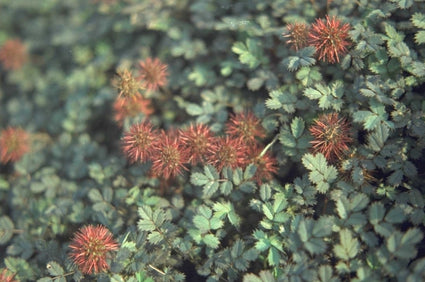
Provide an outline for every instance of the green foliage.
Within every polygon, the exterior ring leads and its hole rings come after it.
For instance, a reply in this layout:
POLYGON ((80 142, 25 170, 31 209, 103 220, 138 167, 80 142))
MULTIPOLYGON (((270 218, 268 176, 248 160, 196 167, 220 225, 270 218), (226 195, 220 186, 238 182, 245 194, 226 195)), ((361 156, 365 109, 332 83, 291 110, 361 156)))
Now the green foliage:
POLYGON ((339 79, 329 86, 325 86, 320 84, 317 84, 314 89, 310 87, 305 89, 304 94, 307 97, 312 100, 319 100, 319 107, 322 109, 327 109, 332 108, 336 111, 340 111, 343 104, 342 98, 344 93, 343 84, 339 79))
POLYGON ((317 188, 320 193, 326 193, 330 189, 330 185, 336 180, 338 174, 336 169, 333 165, 328 165, 326 160, 323 154, 319 153, 315 155, 309 154, 305 154, 302 159, 302 162, 306 168, 310 171, 309 176, 310 181, 315 184, 317 188))
POLYGON ((416 32, 415 37, 415 41, 417 44, 421 44, 425 43, 425 16, 423 13, 415 13, 414 15, 413 13, 411 20, 413 25, 418 28, 424 29, 424 30, 420 30, 416 32))
POLYGON ((2 216, 0 219, 0 244, 5 244, 12 238, 14 229, 14 225, 13 223, 8 216, 2 216))
POLYGON ((423 242, 425 226, 424 154, 425 148, 425 104, 423 97, 425 78, 425 7, 424 1, 402 0, 380 1, 311 1, 307 0, 249 1, 176 1, 98 0, 55 1, 0 0, 0 75, 0 132, 9 127, 21 127, 30 134, 30 151, 18 160, 3 163, 6 145, 0 138, 0 268, 6 268, 20 281, 230 281, 425 281, 423 242), (201 123, 208 127, 213 135, 207 142, 228 134, 230 116, 244 112, 254 112, 266 135, 239 148, 253 158, 239 167, 218 169, 207 158, 195 165, 185 164, 181 174, 171 179, 154 178, 150 170, 159 157, 144 163, 131 163, 126 159, 121 139, 131 126, 142 118, 172 135, 180 151, 190 146, 179 139, 179 132, 192 124, 201 123), (288 43, 286 24, 313 23, 327 14, 350 26, 347 51, 340 51, 340 62, 333 64, 319 60, 316 48, 311 46, 294 51, 288 43), (70 256, 69 244, 78 229, 87 224, 102 224, 110 230, 119 247, 106 258, 108 270, 99 274, 83 275, 70 256), (121 113, 116 102, 121 90, 116 72, 127 69, 139 81, 142 70, 140 61, 157 58, 167 67, 166 83, 155 90, 137 89, 150 107, 149 114, 130 115, 142 107, 133 101, 121 113), (316 117, 336 111, 347 119, 352 140, 340 159, 328 160, 322 154, 309 152, 313 138, 308 129, 316 117), (8 69, 7 60, 23 58, 16 47, 7 54, 2 49, 6 41, 18 39, 25 45, 26 59, 20 68, 8 69), (258 181, 257 176, 268 173, 269 157, 277 169, 271 179, 258 181), (117 121, 119 114, 128 115, 122 125, 117 121))
POLYGON ((251 69, 255 68, 261 64, 264 59, 263 51, 261 45, 259 41, 254 39, 248 39, 247 38, 246 43, 241 42, 237 42, 233 44, 232 49, 233 52, 239 55, 239 59, 242 64, 247 64, 251 69))
POLYGON ((340 244, 335 245, 333 250, 336 256, 342 260, 347 261, 354 258, 357 254, 359 250, 359 243, 357 239, 352 237, 352 235, 350 231, 346 229, 344 229, 339 232, 340 238, 340 244))
POLYGON ((387 119, 389 116, 385 109, 385 106, 378 102, 371 100, 369 103, 370 107, 370 111, 366 110, 357 111, 354 115, 354 121, 363 123, 364 129, 368 130, 372 130, 377 128, 381 123, 389 128, 393 128, 393 123, 387 119))
POLYGON ((293 71, 297 70, 301 67, 308 67, 315 64, 314 63, 317 61, 313 58, 314 51, 315 53, 315 48, 311 46, 304 48, 297 52, 297 56, 290 56, 286 58, 283 60, 283 64, 289 69, 287 70, 293 71))
POLYGON ((293 94, 287 91, 285 91, 286 89, 284 88, 280 88, 282 89, 278 89, 271 91, 270 94, 269 92, 270 98, 266 100, 266 105, 269 109, 276 110, 281 109, 281 108, 285 111, 289 113, 291 113, 295 112, 296 103, 297 101, 297 97, 293 94))

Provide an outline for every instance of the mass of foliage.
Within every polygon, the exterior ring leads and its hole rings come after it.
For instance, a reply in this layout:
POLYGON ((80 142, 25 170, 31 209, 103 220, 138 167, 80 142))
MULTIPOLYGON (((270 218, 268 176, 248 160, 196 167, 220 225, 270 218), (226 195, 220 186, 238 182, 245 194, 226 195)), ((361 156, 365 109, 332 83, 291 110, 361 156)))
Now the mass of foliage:
POLYGON ((0 0, 0 281, 246 281, 425 281, 425 2, 421 0, 258 0, 246 1, 224 0, 0 0))

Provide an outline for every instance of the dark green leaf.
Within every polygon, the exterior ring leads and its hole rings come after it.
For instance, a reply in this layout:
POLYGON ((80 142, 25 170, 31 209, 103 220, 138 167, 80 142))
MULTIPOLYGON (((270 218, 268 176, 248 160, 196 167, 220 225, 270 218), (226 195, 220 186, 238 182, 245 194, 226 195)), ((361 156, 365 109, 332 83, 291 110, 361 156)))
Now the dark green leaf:
POLYGON ((95 189, 91 189, 89 192, 88 196, 92 202, 103 202, 104 200, 102 195, 99 190, 95 189))
POLYGON ((291 125, 291 131, 294 138, 298 139, 303 133, 305 128, 305 124, 303 119, 298 117, 296 117, 292 120, 291 125))
POLYGON ((372 204, 369 209, 369 220, 372 224, 376 224, 380 222, 384 217, 385 213, 385 209, 383 205, 379 202, 376 202, 372 204))
POLYGON ((202 173, 196 172, 194 173, 192 173, 191 176, 190 180, 193 185, 202 186, 208 183, 210 180, 207 176, 202 173))
POLYGON ((249 164, 246 168, 244 172, 244 180, 248 180, 252 178, 255 175, 257 168, 252 162, 251 164, 249 164))
POLYGON ((344 229, 340 231, 340 244, 335 245, 334 250, 334 252, 336 256, 343 260, 348 261, 356 256, 359 250, 360 245, 357 239, 352 237, 352 233, 348 229, 344 229))
POLYGON ((402 223, 405 219, 406 218, 403 211, 400 207, 394 207, 389 211, 385 217, 385 221, 389 222, 390 223, 402 223))
POLYGON ((55 276, 59 276, 64 274, 64 271, 61 265, 54 261, 50 261, 47 265, 46 267, 50 275, 55 276))
POLYGON ((0 217, 0 245, 7 243, 12 237, 13 236, 14 228, 15 228, 13 223, 8 216, 4 216, 0 217))
POLYGON ((327 216, 321 216, 315 223, 312 231, 312 235, 315 237, 322 237, 329 236, 332 232, 332 230, 334 222, 333 217, 327 216))
POLYGON ((310 240, 304 243, 304 246, 307 251, 314 255, 315 254, 320 254, 325 252, 327 247, 325 242, 322 239, 318 238, 311 238, 310 240))
POLYGON ((269 250, 267 258, 269 265, 274 266, 279 264, 281 257, 279 251, 279 250, 274 247, 271 247, 269 250))
POLYGON ((220 243, 219 239, 214 235, 212 234, 206 234, 203 238, 203 242, 209 247, 214 249, 218 248, 218 247, 220 243))
POLYGON ((260 186, 260 196, 262 201, 266 201, 270 199, 271 195, 271 189, 269 185, 265 184, 264 184, 260 186))

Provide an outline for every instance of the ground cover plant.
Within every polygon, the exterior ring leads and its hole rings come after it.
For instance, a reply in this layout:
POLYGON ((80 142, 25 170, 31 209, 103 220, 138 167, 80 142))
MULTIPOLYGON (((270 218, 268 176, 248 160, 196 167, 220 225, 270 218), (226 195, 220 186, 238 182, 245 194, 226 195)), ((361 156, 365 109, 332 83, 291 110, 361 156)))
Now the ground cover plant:
POLYGON ((0 281, 408 281, 425 281, 424 149, 425 145, 425 2, 420 0, 325 1, 309 0, 242 1, 220 0, 82 0, 70 1, 48 0, 0 0, 0 281))

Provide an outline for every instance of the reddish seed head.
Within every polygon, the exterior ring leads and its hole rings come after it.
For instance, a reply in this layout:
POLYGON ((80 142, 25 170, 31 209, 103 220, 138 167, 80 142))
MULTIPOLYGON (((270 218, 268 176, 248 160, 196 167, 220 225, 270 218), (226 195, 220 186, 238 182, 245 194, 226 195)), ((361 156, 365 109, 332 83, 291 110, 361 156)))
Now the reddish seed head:
POLYGON ((315 23, 311 27, 309 35, 309 44, 315 47, 318 55, 319 60, 327 61, 331 63, 339 62, 339 56, 345 54, 347 51, 347 47, 350 45, 348 36, 348 32, 350 29, 350 25, 347 23, 343 24, 335 17, 330 18, 327 15, 325 23, 322 19, 317 19, 315 23))
POLYGON ((264 147, 257 145, 250 151, 249 156, 250 162, 255 164, 257 168, 256 172, 254 176, 254 180, 260 185, 261 185, 263 181, 268 181, 272 179, 274 174, 276 174, 278 169, 277 162, 276 158, 272 156, 270 152, 267 152, 261 156, 260 155, 264 147))
POLYGON ((153 109, 151 107, 151 101, 142 97, 143 96, 139 94, 132 97, 128 98, 117 97, 115 101, 113 106, 115 114, 114 118, 117 123, 122 126, 124 120, 128 117, 135 117, 141 114, 146 118, 153 113, 153 109))
POLYGON ((0 132, 0 163, 6 163, 10 161, 14 162, 17 161, 30 150, 30 138, 27 132, 20 128, 14 128, 10 127, 0 132))
POLYGON ((163 86, 166 85, 168 73, 167 69, 167 65, 162 63, 158 58, 153 59, 148 57, 145 61, 139 61, 140 70, 140 74, 138 78, 141 82, 144 87, 148 90, 154 91, 163 86))
POLYGON ((154 176, 161 177, 165 179, 169 179, 170 177, 174 177, 180 174, 187 169, 184 164, 188 162, 188 155, 187 150, 179 139, 178 132, 174 131, 170 133, 166 133, 162 131, 155 144, 156 149, 152 157, 152 172, 154 176))
POLYGON ((265 131, 261 124, 259 119, 251 112, 245 113, 240 113, 232 115, 229 121, 226 125, 226 133, 236 138, 241 138, 245 142, 249 144, 256 143, 256 138, 260 138, 260 139, 265 137, 265 131))
POLYGON ((118 90, 119 94, 118 94, 120 98, 130 98, 136 96, 138 96, 140 91, 144 89, 144 88, 141 82, 136 79, 133 75, 131 71, 130 71, 126 69, 118 71, 118 76, 114 78, 112 82, 113 86, 118 90))
POLYGON ((205 157, 212 142, 214 137, 209 127, 203 124, 199 124, 193 125, 193 124, 189 127, 180 131, 180 137, 181 141, 184 145, 185 148, 187 148, 189 156, 189 162, 193 165, 204 162, 205 161, 205 157))
POLYGON ((216 137, 209 148, 207 158, 207 162, 215 167, 220 171, 225 167, 229 167, 233 169, 237 167, 244 167, 247 163, 247 146, 245 142, 243 142, 241 138, 237 138, 229 136, 224 137, 216 137))
POLYGON ((26 48, 20 39, 10 39, 5 42, 0 49, 0 59, 5 69, 10 70, 16 70, 21 68, 28 60, 28 56, 26 48))
POLYGON ((310 142, 313 146, 313 151, 322 153, 328 161, 333 161, 341 158, 344 152, 348 151, 348 146, 352 141, 349 131, 349 125, 347 121, 343 118, 339 118, 338 113, 331 113, 320 116, 309 129, 314 138, 314 140, 310 142))
POLYGON ((105 227, 101 225, 96 226, 88 225, 81 228, 76 232, 72 241, 69 246, 71 249, 70 257, 73 261, 83 273, 88 274, 94 273, 94 274, 108 270, 109 266, 106 261, 111 251, 118 250, 118 245, 109 230, 105 227))
POLYGON ((293 24, 287 24, 286 29, 287 27, 287 33, 283 33, 283 37, 285 37, 289 39, 285 42, 288 44, 297 51, 307 46, 308 45, 308 41, 309 27, 304 23, 297 23, 293 24))
POLYGON ((14 279, 15 275, 16 274, 11 273, 7 268, 3 268, 1 272, 0 273, 0 281, 3 282, 17 282, 19 281, 14 279))
POLYGON ((153 129, 153 125, 151 123, 144 121, 146 122, 139 123, 132 125, 128 132, 125 133, 122 139, 122 147, 123 151, 127 157, 132 163, 137 161, 144 162, 150 159, 154 151, 155 151, 154 144, 157 138, 157 132, 153 129))

